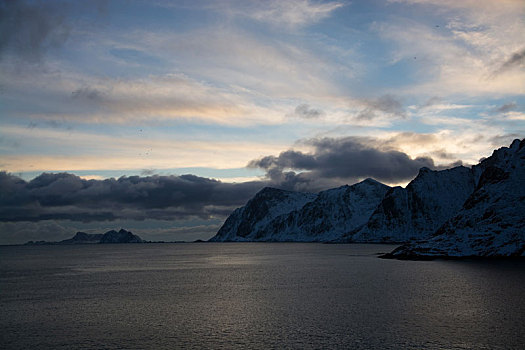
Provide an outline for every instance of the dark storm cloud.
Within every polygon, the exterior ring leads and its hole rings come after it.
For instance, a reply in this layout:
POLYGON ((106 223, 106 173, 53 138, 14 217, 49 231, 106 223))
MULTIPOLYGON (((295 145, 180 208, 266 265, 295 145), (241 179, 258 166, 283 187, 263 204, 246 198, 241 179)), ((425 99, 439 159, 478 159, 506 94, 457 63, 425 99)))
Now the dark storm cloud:
POLYGON ((65 19, 64 12, 64 5, 62 4, 47 2, 7 1, 1 1, 0 6, 0 46, 0 60, 7 51, 15 54, 18 59, 22 59, 31 62, 38 62, 48 49, 61 46, 67 40, 70 31, 70 27, 65 19))
POLYGON ((405 153, 390 149, 382 150, 371 145, 372 138, 352 137, 343 138, 326 138, 309 140, 307 143, 314 147, 312 154, 291 150, 283 152, 277 156, 267 156, 250 162, 248 166, 266 169, 268 178, 288 188, 321 187, 337 179, 355 180, 367 177, 371 177, 380 181, 395 182, 409 180, 416 175, 421 167, 435 168, 432 158, 424 157, 412 159, 405 153), (293 171, 305 171, 298 174, 293 171))
POLYGON ((499 67, 494 73, 494 75, 496 75, 504 72, 512 68, 525 66, 525 48, 521 50, 516 52, 499 67))
POLYGON ((60 220, 64 219, 84 222, 121 219, 131 219, 138 220, 149 219, 172 220, 196 217, 205 218, 228 215, 235 208, 243 204, 266 184, 262 182, 252 182, 232 184, 192 175, 172 176, 154 176, 144 177, 134 176, 103 180, 85 180, 68 173, 53 174, 45 173, 28 182, 5 172, 0 172, 0 221, 19 221, 60 220))
POLYGON ((381 112, 404 118, 406 117, 406 113, 400 101, 391 95, 385 95, 376 99, 364 101, 366 107, 362 110, 361 110, 357 116, 357 119, 362 120, 369 120, 373 119, 377 116, 377 112, 381 112))
POLYGON ((312 119, 320 118, 320 117, 324 116, 324 112, 321 110, 316 109, 312 108, 307 104, 301 104, 296 107, 293 116, 296 116, 301 118, 312 119))

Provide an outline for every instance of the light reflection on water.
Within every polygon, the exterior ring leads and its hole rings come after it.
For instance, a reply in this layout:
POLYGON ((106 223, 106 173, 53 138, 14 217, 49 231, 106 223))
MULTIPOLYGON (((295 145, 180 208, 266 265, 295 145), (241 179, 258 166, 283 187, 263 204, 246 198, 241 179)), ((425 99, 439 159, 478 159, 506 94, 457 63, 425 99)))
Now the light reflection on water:
POLYGON ((1 328, 0 349, 92 349, 255 348, 443 349, 520 349, 524 343, 525 305, 525 262, 435 261, 402 261, 377 259, 376 253, 390 251, 393 246, 373 245, 353 245, 234 243, 174 244, 13 247, 0 247, 0 322, 1 328))

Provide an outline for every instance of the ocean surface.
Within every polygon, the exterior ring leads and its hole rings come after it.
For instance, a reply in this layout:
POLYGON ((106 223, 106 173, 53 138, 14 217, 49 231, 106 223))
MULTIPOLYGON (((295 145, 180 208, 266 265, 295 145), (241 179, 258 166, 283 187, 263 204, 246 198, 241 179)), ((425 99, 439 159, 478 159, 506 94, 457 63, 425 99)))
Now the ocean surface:
POLYGON ((154 244, 0 247, 0 349, 354 349, 523 349, 525 342, 525 261, 403 261, 378 259, 377 253, 390 251, 394 245, 342 245, 283 243, 190 243, 184 244, 154 244))

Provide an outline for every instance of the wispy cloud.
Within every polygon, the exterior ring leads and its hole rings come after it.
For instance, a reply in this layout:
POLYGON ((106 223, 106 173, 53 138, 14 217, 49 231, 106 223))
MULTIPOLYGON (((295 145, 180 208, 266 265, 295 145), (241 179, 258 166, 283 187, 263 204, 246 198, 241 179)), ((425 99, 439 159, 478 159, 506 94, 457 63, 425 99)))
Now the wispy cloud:
MULTIPOLYGON (((306 26, 317 23, 330 16, 332 12, 345 5, 344 2, 335 1, 301 0, 290 0, 286 1, 272 0, 262 2, 253 0, 228 0, 219 2, 200 4, 201 8, 221 13, 234 18, 250 19, 255 21, 292 29, 306 26)), ((181 6, 169 2, 161 2, 161 6, 174 7, 181 6)))
POLYGON ((407 115, 400 101, 391 95, 384 95, 375 99, 363 100, 365 107, 364 109, 360 111, 356 118, 359 120, 373 120, 378 116, 377 113, 385 113, 385 114, 402 118, 405 118, 407 115))
POLYGON ((510 102, 497 107, 492 109, 492 112, 497 113, 506 113, 511 111, 517 108, 517 104, 514 102, 510 102))
MULTIPOLYGON (((344 89, 331 78, 339 69, 320 57, 312 50, 275 39, 270 40, 244 32, 221 28, 212 28, 179 33, 159 33, 139 31, 120 36, 119 40, 141 46, 143 51, 154 52, 157 57, 177 67, 176 72, 167 69, 163 73, 125 77, 82 73, 63 67, 55 69, 21 74, 17 71, 5 71, 5 79, 11 81, 5 95, 14 98, 18 103, 10 105, 9 114, 20 117, 21 111, 14 108, 29 100, 31 104, 24 104, 25 116, 32 108, 34 116, 50 119, 71 119, 81 122, 121 123, 130 121, 158 119, 182 119, 232 125, 269 124, 282 123, 291 100, 330 102, 345 95, 344 89)), ((111 62, 115 69, 122 69, 119 62, 111 62)))
MULTIPOLYGON (((37 84, 28 77, 19 77, 17 82, 11 85, 7 94, 20 101, 30 99, 31 104, 11 108, 8 114, 18 117, 22 114, 37 119, 68 120, 72 122, 87 123, 93 122, 102 123, 121 123, 148 120, 185 119, 206 120, 212 123, 244 125, 257 118, 255 111, 265 108, 254 106, 253 110, 249 109, 250 101, 240 94, 197 81, 181 74, 172 74, 135 79, 114 79, 62 74, 58 78, 53 74, 42 74, 37 84), (23 97, 19 92, 24 91, 23 97)), ((258 117, 260 122, 272 121, 258 117)), ((279 116, 277 113, 267 115, 279 116)))
POLYGON ((523 49, 519 51, 512 54, 510 58, 509 58, 505 61, 501 65, 494 73, 496 75, 511 69, 516 68, 524 67, 525 65, 525 49, 523 49))
POLYGON ((271 0, 271 1, 251 3, 256 5, 247 11, 241 11, 231 10, 234 14, 251 18, 262 22, 266 22, 280 26, 297 27, 314 24, 330 16, 333 11, 343 6, 343 2, 325 2, 305 0, 291 0, 287 1, 271 0))
POLYGON ((67 40, 70 30, 70 26, 67 22, 64 11, 66 4, 62 4, 42 2, 28 2, 22 1, 4 1, 0 3, 0 32, 3 34, 0 37, 0 59, 4 58, 8 54, 13 54, 17 60, 23 60, 32 63, 39 62, 47 51, 60 46, 67 40))
POLYGON ((290 114, 290 116, 295 116, 301 118, 312 119, 316 119, 321 117, 325 114, 322 110, 318 109, 312 108, 307 104, 299 104, 295 109, 293 114, 290 114))
POLYGON ((392 2, 401 2, 415 7, 420 11, 429 13, 438 11, 445 24, 437 27, 432 23, 423 23, 415 19, 395 18, 390 21, 376 24, 377 32, 386 39, 393 40, 397 45, 392 59, 396 62, 411 60, 417 73, 418 82, 404 91, 412 93, 425 93, 429 95, 451 96, 457 94, 476 96, 495 94, 513 94, 525 92, 525 71, 517 70, 512 73, 501 67, 517 66, 521 60, 522 47, 517 46, 516 38, 522 37, 525 32, 525 24, 521 19, 525 14, 525 7, 522 1, 448 1, 402 0, 392 2), (494 75, 495 70, 500 73, 494 75))
POLYGON ((6 141, 19 143, 19 152, 3 155, 0 161, 0 168, 12 172, 38 171, 98 170, 121 169, 163 169, 193 167, 230 168, 243 167, 247 160, 269 152, 276 152, 286 147, 286 143, 239 140, 211 140, 204 137, 200 139, 181 135, 176 139, 169 133, 156 133, 146 136, 137 129, 132 134, 116 137, 95 132, 84 132, 77 130, 51 129, 36 128, 32 130, 23 127, 5 125, 0 133, 6 141))

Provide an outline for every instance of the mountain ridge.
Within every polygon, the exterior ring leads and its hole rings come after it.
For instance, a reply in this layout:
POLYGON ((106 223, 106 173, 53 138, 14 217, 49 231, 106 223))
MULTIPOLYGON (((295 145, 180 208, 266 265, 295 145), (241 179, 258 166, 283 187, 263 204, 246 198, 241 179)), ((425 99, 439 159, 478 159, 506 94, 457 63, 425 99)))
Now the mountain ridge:
POLYGON ((244 206, 235 210, 211 241, 269 241, 399 243, 405 243, 386 257, 407 258, 462 256, 523 256, 525 252, 525 140, 515 139, 509 147, 501 147, 479 163, 469 168, 462 166, 437 171, 422 167, 417 176, 405 187, 390 187, 370 178, 351 186, 347 185, 313 194, 307 194, 276 189, 263 189, 244 206), (358 193, 360 187, 369 187, 368 192, 358 193), (478 244, 467 243, 475 239, 478 244), (286 197, 285 203, 279 202, 286 197), (376 192, 369 189, 376 187, 376 192))
POLYGON ((480 162, 474 168, 479 174, 476 188, 456 214, 448 220, 427 240, 405 244, 385 256, 389 258, 410 259, 443 257, 447 258, 468 257, 525 257, 525 139, 523 140, 514 140, 510 147, 503 147, 494 151, 492 156, 480 162))
POLYGON ((78 232, 71 238, 56 242, 44 241, 30 241, 24 244, 26 245, 64 245, 87 244, 113 244, 136 243, 146 243, 139 236, 134 234, 131 232, 121 228, 119 231, 111 230, 103 234, 91 234, 83 232, 78 232))

